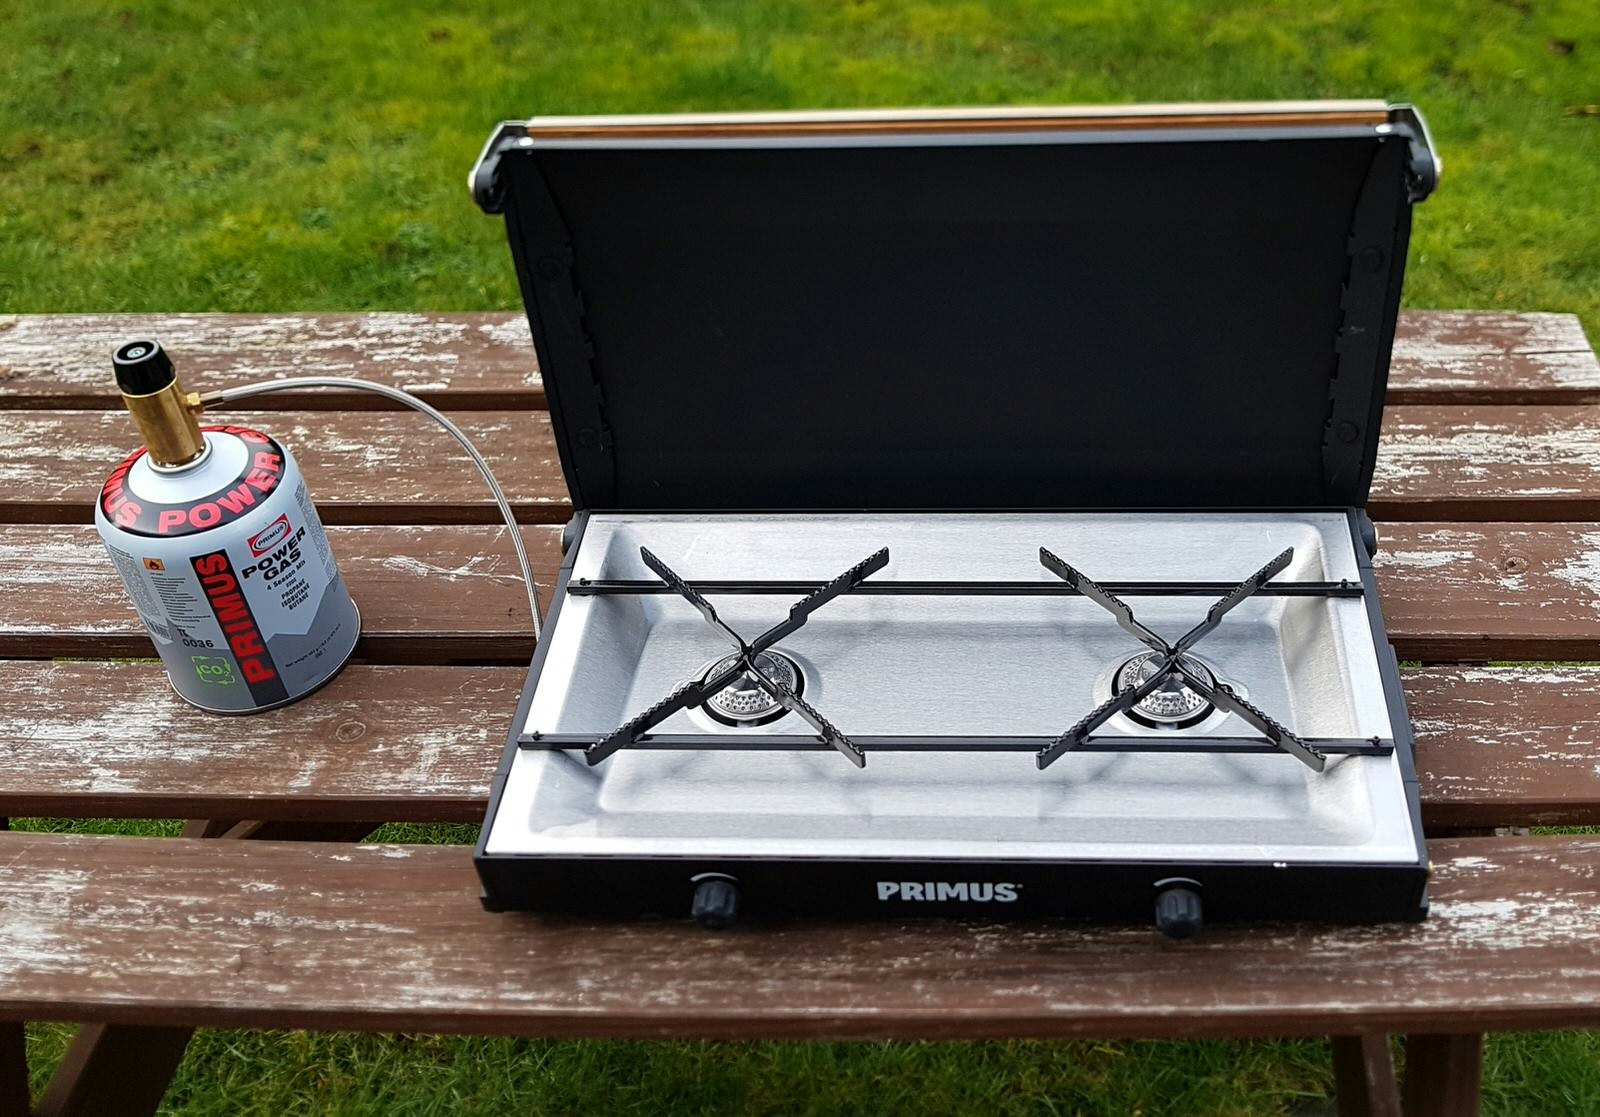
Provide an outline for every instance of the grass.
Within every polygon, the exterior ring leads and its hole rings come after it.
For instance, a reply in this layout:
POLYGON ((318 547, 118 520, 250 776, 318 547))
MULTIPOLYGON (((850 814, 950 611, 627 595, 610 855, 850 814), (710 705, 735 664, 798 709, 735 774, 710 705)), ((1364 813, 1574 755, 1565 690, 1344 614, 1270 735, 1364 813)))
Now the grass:
POLYGON ((361 0, 323 6, 253 3, 30 4, 0 0, 10 77, 0 89, 0 308, 16 311, 470 309, 510 308, 518 303, 499 227, 468 203, 463 176, 493 120, 532 113, 851 105, 1379 96, 1414 100, 1428 111, 1447 164, 1443 190, 1420 212, 1407 295, 1412 304, 1569 310, 1600 326, 1600 116, 1581 111, 1600 100, 1600 9, 1587 0, 1391 4, 1374 0, 1229 6, 1201 0, 937 4, 886 0, 664 3, 569 0, 497 7, 361 0))
MULTIPOLYGON (((869 0, 654 4, 569 0, 505 6, 360 0, 337 4, 0 2, 0 311, 507 309, 518 303, 501 231, 468 202, 463 176, 494 120, 534 113, 869 105, 1375 96, 1414 100, 1427 110, 1447 165, 1443 189, 1419 211, 1406 297, 1410 305, 1574 311, 1600 328, 1600 108, 1600 18, 1593 0, 1225 5, 1204 0, 952 3, 869 0)), ((166 1106, 170 1114, 670 1113, 1316 1114, 1330 1112, 1326 1053, 1321 1043, 700 1044, 207 1032, 196 1038, 166 1106)), ((1493 1037, 1488 1053, 1487 1110, 1507 1114, 1600 1114, 1600 1041, 1592 1032, 1493 1037)), ((41 1025, 29 1033, 38 1073, 46 1073, 64 1046, 66 1029, 41 1025)), ((159 834, 171 825, 107 822, 92 828, 159 834)), ((460 831, 411 831, 402 837, 461 838, 460 831)))

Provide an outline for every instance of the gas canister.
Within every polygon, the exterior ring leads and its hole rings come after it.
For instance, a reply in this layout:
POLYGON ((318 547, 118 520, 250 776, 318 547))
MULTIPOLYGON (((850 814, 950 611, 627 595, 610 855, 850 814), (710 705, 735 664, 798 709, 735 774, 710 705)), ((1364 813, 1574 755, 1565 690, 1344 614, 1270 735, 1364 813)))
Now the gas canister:
POLYGON ((252 428, 235 425, 199 426, 199 398, 181 391, 171 360, 155 341, 139 340, 123 344, 112 357, 118 386, 146 444, 123 460, 105 481, 94 509, 97 529, 180 697, 216 713, 250 713, 294 702, 329 680, 352 654, 359 632, 359 615, 338 570, 327 536, 291 452, 277 440, 252 428))

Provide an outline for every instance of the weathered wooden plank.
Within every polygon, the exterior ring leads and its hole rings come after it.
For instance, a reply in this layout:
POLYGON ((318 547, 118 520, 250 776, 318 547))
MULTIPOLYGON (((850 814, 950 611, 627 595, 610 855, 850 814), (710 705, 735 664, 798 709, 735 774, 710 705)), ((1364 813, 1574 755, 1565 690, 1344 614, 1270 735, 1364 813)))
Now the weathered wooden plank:
MULTIPOLYGON (((500 515, 480 475, 454 439, 424 416, 414 413, 311 412, 266 414, 228 409, 215 414, 214 422, 256 426, 283 441, 300 463, 324 521, 331 523, 500 523, 500 515)), ((7 451, 0 459, 0 521, 86 523, 92 521, 93 503, 106 476, 139 442, 129 417, 113 411, 0 411, 0 443, 7 451)), ((571 508, 546 412, 470 412, 456 419, 486 458, 522 522, 558 523, 570 518, 571 508)))
POLYGON ((1432 829, 1544 825, 1600 825, 1600 667, 1571 666, 1531 667, 1439 667, 1405 671, 1405 691, 1418 742, 1417 766, 1424 799, 1424 821, 1432 829))
POLYGON ((158 663, 34 662, 0 661, 0 692, 8 697, 0 713, 0 814, 62 817, 217 817, 308 821, 379 818, 393 821, 476 822, 484 817, 489 781, 504 745, 526 673, 526 667, 381 667, 350 665, 315 696, 274 713, 225 723, 175 698, 158 663))
POLYGON ((912 1038, 1307 1034, 1370 1030, 1517 1029, 1600 1025, 1600 839, 1455 839, 1433 843, 1433 910, 1426 923, 1349 928, 1266 925, 1213 929, 1179 945, 1144 927, 1088 927, 1067 923, 794 923, 711 935, 683 923, 606 922, 486 913, 477 906, 477 881, 465 849, 167 840, 154 858, 147 839, 9 835, 0 875, 0 1016, 88 1019, 140 1024, 494 1032, 557 1035, 775 1037, 860 1036, 912 1038))
POLYGON ((1600 407, 1574 406, 1518 407, 1427 407, 1390 407, 1386 412, 1369 507, 1374 518, 1393 520, 1493 520, 1552 521, 1600 519, 1600 407))
MULTIPOLYGON (((526 594, 503 526, 411 527, 335 527, 328 531, 340 568, 362 613, 362 638, 356 656, 373 661, 527 663, 533 647, 526 594)), ((147 656, 155 653, 92 527, 65 525, 0 525, 0 584, 8 589, 0 598, 0 656, 13 658, 147 656)), ((559 528, 525 527, 522 532, 547 603, 559 557, 559 528)))
POLYGON ((1385 524, 1379 525, 1380 549, 1377 558, 1381 600, 1387 630, 1401 657, 1431 662, 1560 659, 1600 661, 1600 524, 1385 524))
MULTIPOLYGON (((1382 524, 1380 583, 1388 633, 1403 657, 1433 662, 1524 659, 1600 659, 1600 524, 1382 524)), ((475 526, 373 527, 330 528, 330 537, 363 616, 362 656, 381 661, 425 662, 445 658, 482 662, 525 661, 531 650, 526 609, 503 529, 475 526)), ((151 655, 150 646, 91 527, 0 524, 0 585, 26 591, 0 595, 0 657, 151 655)), ((557 528, 525 528, 538 579, 549 588, 560 555, 557 528)))
MULTIPOLYGON (((186 389, 203 392, 282 376, 351 376, 382 381, 452 408, 526 409, 544 407, 545 397, 525 318, 520 314, 377 313, 300 315, 180 314, 0 315, 0 407, 121 408, 111 377, 110 355, 123 341, 151 336, 172 355, 186 389)), ((270 395, 251 405, 266 409, 389 409, 397 406, 371 394, 343 391, 270 395)))
MULTIPOLYGON (((351 666, 314 697, 283 710, 225 725, 175 698, 155 663, 12 661, 0 663, 0 815, 82 817, 226 817, 302 822, 371 819, 475 823, 483 818, 491 775, 498 761, 525 674, 524 667, 351 666)), ((1424 821, 1431 831, 1506 826, 1600 824, 1600 667, 1555 668, 1427 668, 1404 672, 1406 695, 1416 728, 1424 821)))
POLYGON ((1494 403, 1505 404, 1600 403, 1600 365, 1577 317, 1570 314, 1479 311, 1413 310, 1400 315, 1390 370, 1388 401, 1390 405, 1494 403))
MULTIPOLYGON (((118 404, 109 379, 109 353, 122 341, 135 336, 155 336, 173 353, 188 386, 203 391, 279 375, 341 375, 383 380, 455 409, 515 409, 544 406, 545 398, 522 314, 377 314, 270 315, 0 315, 0 407, 115 408, 118 404)), ((1562 314, 1424 310, 1401 313, 1390 377, 1390 403, 1600 403, 1600 369, 1576 315, 1562 314)), ((385 400, 357 393, 321 392, 265 397, 256 405, 263 409, 348 409, 393 407, 385 400)))
MULTIPOLYGON (((1600 519, 1600 407, 1390 407, 1370 504, 1374 517, 1393 520, 1547 520, 1600 519)), ((307 412, 271 415, 229 410, 218 419, 256 425, 282 438, 302 462, 324 518, 334 523, 493 522, 498 516, 481 481, 456 443, 421 416, 410 413, 307 412)), ((115 411, 0 411, 0 443, 8 448, 0 464, 0 519, 22 522, 87 522, 102 479, 136 441, 129 419, 115 411)), ((470 412, 461 414, 463 426, 490 461, 522 519, 531 522, 563 522, 571 511, 547 412, 470 412)))

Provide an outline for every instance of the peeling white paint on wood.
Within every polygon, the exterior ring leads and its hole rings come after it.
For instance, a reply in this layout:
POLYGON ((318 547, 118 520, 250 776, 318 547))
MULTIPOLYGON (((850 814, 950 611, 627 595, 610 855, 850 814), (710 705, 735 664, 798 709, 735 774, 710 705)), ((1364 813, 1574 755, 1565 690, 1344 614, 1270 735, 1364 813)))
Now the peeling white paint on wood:
MULTIPOLYGON (((88 868, 50 866, 29 874, 28 888, 22 896, 7 898, 4 912, 0 914, 0 989, 12 978, 42 968, 63 968, 71 966, 78 953, 78 937, 73 930, 73 914, 77 901, 86 889, 91 874, 88 868)), ((14 871, 20 858, 14 856, 0 871, 0 880, 14 871)))
POLYGON ((193 1021, 277 1025, 524 1029, 551 1034, 594 1028, 623 1034, 876 1034, 932 1037, 1021 1032, 1058 1035, 1114 1027, 1140 1034, 1215 1033, 1402 1024, 1422 1031, 1469 1019, 1484 1027, 1594 1023, 1600 1002, 1600 909, 1594 890, 1600 843, 1578 838, 1438 842, 1434 914, 1422 924, 1346 927, 1274 925, 1218 928, 1178 946, 1141 927, 1038 922, 1004 925, 936 921, 762 928, 711 940, 681 922, 589 921, 499 915, 480 911, 467 849, 404 846, 405 862, 392 864, 389 850, 275 843, 163 841, 163 858, 149 859, 149 840, 13 835, 14 861, 0 868, 0 940, 27 943, 27 963, 2 962, 8 1005, 77 1006, 88 1015, 113 1008, 172 1024, 174 1004, 193 1021), (42 896, 29 884, 50 873, 68 874, 68 888, 42 896))
MULTIPOLYGON (((293 452, 319 505, 374 506, 443 505, 493 509, 493 500, 471 460, 455 440, 422 415, 409 412, 259 412, 228 410, 209 415, 209 421, 252 426, 281 440, 293 452)), ((131 419, 121 411, 0 410, 0 441, 8 450, 0 459, 0 486, 34 504, 73 505, 86 521, 104 478, 140 443, 131 419)), ((486 458, 512 503, 526 508, 564 506, 568 499, 547 412, 461 412, 454 418, 486 458)))
POLYGON ((1433 823, 1450 826, 1511 825, 1592 825, 1600 822, 1600 668, 1575 665, 1555 667, 1436 667, 1402 673, 1418 742, 1417 765, 1424 792, 1424 815, 1439 820, 1441 810, 1449 810, 1448 820, 1433 823))
MULTIPOLYGON (((504 556, 487 554, 473 555, 464 563, 448 568, 411 555, 399 554, 388 556, 382 560, 386 567, 418 578, 440 578, 452 582, 460 578, 476 576, 491 578, 508 579, 521 583, 521 574, 516 571, 505 572, 501 568, 506 565, 515 565, 501 561, 512 552, 507 542, 504 556)), ((498 535, 504 540, 504 530, 499 530, 498 535)))
MULTIPOLYGON (((61 809, 71 815, 73 796, 125 798, 136 815, 140 799, 177 796, 213 802, 220 797, 238 798, 242 812, 250 799, 368 802, 416 800, 484 801, 525 672, 518 668, 348 667, 310 702, 288 707, 266 719, 252 719, 248 734, 218 733, 218 719, 189 707, 172 694, 159 664, 25 663, 0 661, 0 686, 9 698, 0 715, 0 814, 20 813, 5 806, 41 796, 60 799, 61 809)), ((449 819, 472 818, 472 810, 451 809, 449 819)))
POLYGON ((1534 409, 1498 407, 1435 408, 1399 407, 1388 410, 1374 476, 1374 485, 1390 498, 1442 495, 1502 498, 1516 496, 1591 495, 1600 489, 1600 416, 1591 408, 1557 407, 1534 409))
POLYGON ((1474 552, 1445 550, 1429 551, 1410 550, 1406 551, 1387 550, 1382 552, 1382 564, 1386 566, 1410 567, 1416 569, 1433 569, 1469 561, 1475 557, 1474 552))
MULTIPOLYGON (((494 345, 533 354, 533 344, 527 318, 522 313, 511 313, 502 318, 490 315, 476 324, 476 329, 483 338, 494 345)), ((528 381, 530 385, 537 383, 536 378, 528 381)))
POLYGON ((1596 623, 1598 587, 1590 581, 1585 556, 1591 552, 1595 524, 1532 524, 1434 525, 1392 522, 1380 525, 1380 547, 1375 562, 1387 628, 1397 646, 1418 648, 1401 655, 1437 661, 1456 659, 1567 659, 1600 660, 1600 627, 1596 623), (1471 553, 1472 557, 1427 568, 1391 561, 1388 555, 1435 550, 1471 553))
POLYGON ((1552 576, 1573 586, 1591 597, 1590 606, 1600 612, 1600 532, 1586 532, 1580 537, 1579 550, 1560 568, 1552 570, 1552 576))
POLYGON ((1487 386, 1534 389, 1558 387, 1580 390, 1600 390, 1600 366, 1576 316, 1569 314, 1541 313, 1504 314, 1472 311, 1413 311, 1402 314, 1394 343, 1390 379, 1392 389, 1481 389, 1487 386))
MULTIPOLYGON (((1556 947, 1600 934, 1600 896, 1591 890, 1577 895, 1557 898, 1532 893, 1492 900, 1438 901, 1430 910, 1430 918, 1448 922, 1451 939, 1465 948, 1480 943, 1498 950, 1556 947)), ((1600 950, 1593 957, 1600 964, 1600 950)))
MULTIPOLYGON (((328 529, 331 545, 353 595, 362 609, 363 633, 441 634, 461 631, 465 620, 474 631, 501 632, 523 639, 528 631, 527 602, 504 528, 484 526, 416 525, 412 526, 333 526, 328 529)), ((28 587, 29 591, 0 594, 0 634, 133 633, 143 635, 143 629, 92 526, 73 525, 0 525, 0 584, 28 587)), ((524 526, 523 535, 541 585, 549 587, 559 560, 559 527, 524 526)), ((100 654, 135 654, 122 650, 100 654)))
POLYGON ((1452 869, 1465 871, 1472 870, 1485 872, 1498 871, 1500 866, 1487 857, 1476 855, 1452 857, 1448 861, 1452 869))
POLYGON ((1579 687, 1585 688, 1600 685, 1600 667, 1584 665, 1537 667, 1479 667, 1435 668, 1439 671, 1449 671, 1463 682, 1469 684, 1518 684, 1532 688, 1549 688, 1552 692, 1579 687))
POLYGON ((0 394, 29 390, 43 394, 102 393, 114 404, 110 353, 130 337, 152 336, 169 351, 187 387, 199 390, 286 376, 354 376, 376 379, 410 390, 512 391, 542 388, 525 318, 509 315, 458 315, 378 312, 362 314, 273 315, 0 315, 0 394))

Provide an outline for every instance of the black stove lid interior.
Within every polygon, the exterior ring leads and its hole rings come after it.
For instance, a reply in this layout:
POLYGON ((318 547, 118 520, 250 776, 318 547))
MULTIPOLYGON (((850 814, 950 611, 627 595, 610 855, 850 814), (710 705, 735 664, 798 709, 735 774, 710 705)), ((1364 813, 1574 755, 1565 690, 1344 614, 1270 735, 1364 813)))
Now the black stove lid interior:
POLYGON ((504 207, 568 482, 578 507, 593 509, 874 509, 1351 506, 1367 501, 1413 202, 1426 192, 1431 166, 1419 122, 1382 123, 1042 130, 638 133, 549 136, 503 127, 493 168, 494 208, 504 207))

